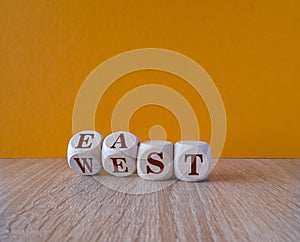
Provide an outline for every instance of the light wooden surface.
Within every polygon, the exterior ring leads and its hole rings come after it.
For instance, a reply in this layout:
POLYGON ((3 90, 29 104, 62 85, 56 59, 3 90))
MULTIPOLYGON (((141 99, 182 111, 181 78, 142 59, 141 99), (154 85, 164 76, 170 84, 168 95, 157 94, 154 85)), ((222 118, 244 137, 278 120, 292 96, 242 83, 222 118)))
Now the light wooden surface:
MULTIPOLYGON (((276 159, 272 160, 242 159, 228 159, 219 161, 212 173, 209 182, 193 183, 178 181, 154 193, 135 195, 118 192, 103 185, 101 179, 77 175, 68 167, 66 159, 0 159, 0 241, 74 241, 222 241, 300 241, 300 195, 300 159, 276 159)), ((132 187, 137 186, 162 186, 154 181, 142 182, 140 178, 133 178, 130 183, 132 187)), ((116 178, 108 176, 103 176, 109 184, 119 183, 124 178, 116 178)), ((129 183, 124 180, 124 186, 129 187, 129 183)))

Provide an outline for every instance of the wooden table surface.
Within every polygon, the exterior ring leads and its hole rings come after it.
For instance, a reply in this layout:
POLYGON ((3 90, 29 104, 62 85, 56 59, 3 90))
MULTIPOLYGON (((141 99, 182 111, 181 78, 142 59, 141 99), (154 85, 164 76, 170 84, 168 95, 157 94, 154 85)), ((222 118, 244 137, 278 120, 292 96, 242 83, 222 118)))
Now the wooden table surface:
POLYGON ((68 167, 66 159, 0 159, 0 241, 125 241, 300 241, 300 185, 300 159, 226 159, 220 160, 214 169, 208 182, 196 183, 177 181, 170 181, 165 183, 150 181, 145 181, 137 177, 129 178, 117 178, 106 175, 94 177, 77 175, 68 167), (147 193, 133 195, 129 193, 147 193))

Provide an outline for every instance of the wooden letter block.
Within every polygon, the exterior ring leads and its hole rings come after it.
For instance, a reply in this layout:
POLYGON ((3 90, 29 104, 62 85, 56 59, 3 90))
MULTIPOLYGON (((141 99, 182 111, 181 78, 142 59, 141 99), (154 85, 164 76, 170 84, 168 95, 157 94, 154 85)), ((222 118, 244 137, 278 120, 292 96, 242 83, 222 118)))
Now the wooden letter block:
POLYGON ((173 178, 173 143, 166 141, 150 140, 152 141, 147 141, 140 144, 138 153, 137 164, 137 172, 140 177, 144 179, 151 180, 165 180, 173 178))
POLYGON ((212 164, 211 159, 210 147, 207 143, 199 141, 180 141, 175 144, 174 153, 174 169, 176 178, 181 180, 188 181, 202 181, 208 179, 211 169, 212 164))
POLYGON ((84 130, 74 135, 70 140, 68 146, 67 157, 69 166, 79 174, 88 175, 93 175, 99 173, 102 167, 101 164, 101 148, 104 137, 99 133, 93 130, 84 130))
POLYGON ((106 137, 103 142, 102 155, 102 164, 104 169, 110 174, 119 177, 124 177, 130 175, 136 171, 136 158, 138 147, 139 141, 137 137, 133 134, 129 132, 123 131, 115 132, 106 137))

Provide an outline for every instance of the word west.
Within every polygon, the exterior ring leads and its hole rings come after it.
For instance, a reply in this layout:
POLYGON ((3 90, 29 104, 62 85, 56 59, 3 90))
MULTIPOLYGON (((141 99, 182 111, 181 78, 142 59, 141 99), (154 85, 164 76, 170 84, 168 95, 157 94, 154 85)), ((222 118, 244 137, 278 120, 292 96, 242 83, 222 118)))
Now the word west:
POLYGON ((79 174, 88 175, 93 175, 98 174, 102 168, 108 173, 114 176, 121 177, 129 176, 135 172, 143 179, 152 180, 164 180, 171 179, 175 176, 178 179, 186 181, 202 181, 207 179, 211 170, 211 160, 210 147, 207 143, 199 141, 179 141, 174 145, 168 141, 152 140, 140 143, 138 138, 134 134, 125 131, 115 132, 106 137, 93 130, 85 130, 74 135, 69 142, 67 156, 69 166, 79 174))

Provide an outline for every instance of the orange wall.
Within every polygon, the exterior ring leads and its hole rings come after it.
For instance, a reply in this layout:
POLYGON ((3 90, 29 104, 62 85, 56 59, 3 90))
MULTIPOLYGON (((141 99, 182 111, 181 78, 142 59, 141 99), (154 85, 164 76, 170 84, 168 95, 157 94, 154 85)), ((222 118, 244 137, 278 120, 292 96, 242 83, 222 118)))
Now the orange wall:
MULTIPOLYGON (((0 128, 0 157, 65 157, 68 140, 72 134, 72 111, 77 92, 86 77, 98 64, 119 53, 133 49, 151 47, 172 49, 190 57, 200 64, 211 76, 222 95, 227 115, 227 137, 222 156, 227 157, 300 157, 300 116, 299 112, 300 70, 300 0, 276 1, 272 0, 226 1, 142 1, 20 1, 2 0, 0 4, 0 107, 1 111, 0 128)), ((96 118, 96 129, 106 136, 110 131, 110 115, 116 98, 136 85, 135 80, 145 83, 163 83, 179 90, 194 105, 199 105, 197 116, 200 121, 203 140, 210 141, 210 122, 207 110, 201 99, 187 86, 175 76, 157 71, 142 71, 124 76, 114 83, 99 105, 96 118)), ((161 107, 150 106, 140 109, 131 119, 130 130, 136 133, 141 140, 147 139, 147 130, 160 119, 160 124, 166 124, 170 120, 167 130, 169 139, 175 141, 178 137, 178 124, 173 115, 161 107), (150 113, 155 113, 155 120, 145 120, 145 116, 150 113)))

